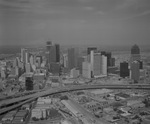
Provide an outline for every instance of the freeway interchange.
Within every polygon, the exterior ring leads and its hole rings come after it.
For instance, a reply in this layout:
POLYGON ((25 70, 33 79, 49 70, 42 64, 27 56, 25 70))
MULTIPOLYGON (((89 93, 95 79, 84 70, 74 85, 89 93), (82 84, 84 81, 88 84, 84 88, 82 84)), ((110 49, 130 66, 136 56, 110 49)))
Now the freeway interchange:
POLYGON ((104 88, 109 89, 141 89, 150 90, 150 85, 135 84, 129 85, 108 85, 96 84, 94 85, 73 85, 59 88, 55 88, 47 90, 43 90, 35 92, 31 92, 33 93, 28 95, 23 96, 21 95, 16 98, 9 99, 3 100, 0 101, 0 105, 1 109, 0 114, 2 114, 6 112, 16 108, 26 103, 34 100, 38 98, 39 97, 60 93, 72 91, 82 90, 95 89, 100 89, 104 88))

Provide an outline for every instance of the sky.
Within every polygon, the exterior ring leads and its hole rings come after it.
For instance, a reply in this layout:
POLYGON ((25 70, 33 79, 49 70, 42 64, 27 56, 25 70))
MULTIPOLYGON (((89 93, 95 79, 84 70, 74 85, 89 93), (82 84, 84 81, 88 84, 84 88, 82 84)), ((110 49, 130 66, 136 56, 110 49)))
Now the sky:
POLYGON ((19 45, 42 44, 46 44, 46 41, 50 40, 55 43, 58 43, 66 45, 79 44, 87 44, 110 45, 130 45, 134 44, 145 45, 150 45, 150 0, 0 0, 0 46, 6 45, 10 45, 14 46, 19 45))

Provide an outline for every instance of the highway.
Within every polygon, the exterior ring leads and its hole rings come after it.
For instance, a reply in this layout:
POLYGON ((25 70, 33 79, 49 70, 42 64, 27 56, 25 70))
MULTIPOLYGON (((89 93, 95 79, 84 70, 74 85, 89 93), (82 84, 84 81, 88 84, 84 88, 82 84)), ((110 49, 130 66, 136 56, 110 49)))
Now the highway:
MULTIPOLYGON (((22 96, 17 98, 11 99, 3 100, 0 102, 0 106, 7 105, 20 102, 23 103, 20 101, 26 102, 26 100, 34 98, 32 99, 36 99, 36 98, 48 95, 52 95, 53 94, 66 92, 80 90, 96 89, 103 89, 101 88, 112 89, 141 89, 150 90, 150 85, 105 85, 97 84, 95 85, 77 85, 64 87, 51 89, 44 91, 34 93, 30 95, 22 96)), ((18 104, 14 104, 16 105, 12 105, 10 109, 6 108, 1 109, 0 114, 1 114, 10 110, 16 107, 17 107, 21 106, 18 104)))

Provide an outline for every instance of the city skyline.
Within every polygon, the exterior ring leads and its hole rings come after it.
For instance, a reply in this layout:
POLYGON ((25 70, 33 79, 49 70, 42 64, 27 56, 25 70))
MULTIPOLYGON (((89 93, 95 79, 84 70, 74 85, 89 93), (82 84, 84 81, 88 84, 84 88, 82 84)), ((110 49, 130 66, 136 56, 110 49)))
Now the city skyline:
POLYGON ((107 0, 53 0, 16 0, 11 1, 9 0, 1 0, 0 3, 0 46, 9 45, 15 46, 16 45, 42 44, 49 40, 62 44, 66 45, 70 44, 87 44, 112 45, 130 45, 134 44, 145 45, 150 45, 149 41, 150 39, 149 33, 150 31, 150 0, 115 0, 111 1, 107 0))

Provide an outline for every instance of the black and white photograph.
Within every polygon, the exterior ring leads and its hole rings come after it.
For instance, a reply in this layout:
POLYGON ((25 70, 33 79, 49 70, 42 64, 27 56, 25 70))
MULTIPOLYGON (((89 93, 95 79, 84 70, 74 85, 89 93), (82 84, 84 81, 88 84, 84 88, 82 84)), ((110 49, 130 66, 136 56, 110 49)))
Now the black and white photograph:
POLYGON ((150 0, 0 0, 0 124, 150 124, 150 0))

